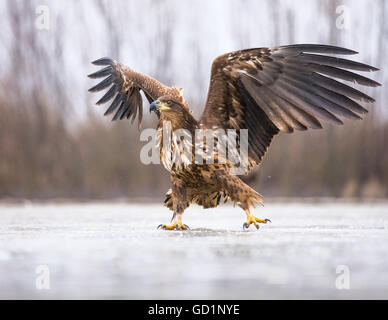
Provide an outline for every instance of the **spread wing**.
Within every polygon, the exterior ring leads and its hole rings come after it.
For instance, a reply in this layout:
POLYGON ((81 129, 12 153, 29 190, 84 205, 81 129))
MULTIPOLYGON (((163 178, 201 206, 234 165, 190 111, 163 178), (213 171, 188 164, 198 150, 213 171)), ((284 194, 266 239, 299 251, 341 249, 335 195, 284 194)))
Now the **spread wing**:
POLYGON ((358 52, 338 47, 322 45, 302 44, 269 48, 259 48, 237 51, 225 54, 216 58, 212 65, 210 85, 206 105, 200 120, 201 124, 207 128, 240 129, 248 129, 248 148, 249 168, 259 164, 269 146, 274 135, 280 132, 290 133, 296 130, 302 130, 322 128, 320 120, 324 120, 336 124, 344 124, 340 118, 361 119, 360 115, 368 111, 355 101, 374 102, 373 98, 343 83, 333 79, 335 78, 367 86, 379 86, 380 84, 370 79, 348 70, 367 71, 374 71, 379 69, 361 63, 326 55, 331 54, 350 55, 358 52))
POLYGON ((168 94, 173 95, 180 94, 178 89, 174 87, 169 87, 164 85, 158 81, 146 75, 137 72, 125 66, 110 58, 102 58, 92 62, 94 65, 105 66, 104 68, 87 76, 93 79, 104 78, 99 84, 89 89, 89 92, 97 92, 109 88, 109 90, 103 95, 101 99, 96 102, 97 105, 103 104, 113 100, 104 115, 108 115, 115 113, 112 120, 125 119, 132 119, 132 124, 138 113, 138 127, 140 128, 142 120, 143 109, 142 108, 142 99, 140 91, 143 91, 147 99, 150 103, 159 97, 168 94))

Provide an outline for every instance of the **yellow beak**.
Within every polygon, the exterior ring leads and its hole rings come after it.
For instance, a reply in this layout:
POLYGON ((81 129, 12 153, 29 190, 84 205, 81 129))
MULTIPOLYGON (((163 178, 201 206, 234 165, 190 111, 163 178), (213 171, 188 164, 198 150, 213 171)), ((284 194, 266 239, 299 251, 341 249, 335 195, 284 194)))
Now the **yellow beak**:
POLYGON ((171 108, 166 104, 168 103, 163 102, 159 102, 157 103, 158 109, 158 110, 163 111, 170 110, 171 108))

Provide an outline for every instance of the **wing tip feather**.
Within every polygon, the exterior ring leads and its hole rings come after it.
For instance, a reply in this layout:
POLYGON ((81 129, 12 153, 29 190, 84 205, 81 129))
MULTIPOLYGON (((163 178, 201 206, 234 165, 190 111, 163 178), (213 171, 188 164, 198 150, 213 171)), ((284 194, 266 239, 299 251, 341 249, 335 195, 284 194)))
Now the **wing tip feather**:
POLYGON ((289 49, 293 49, 300 52, 307 52, 324 53, 346 55, 352 55, 360 53, 354 50, 338 46, 331 45, 311 44, 294 44, 292 45, 287 45, 278 47, 280 48, 289 49))
POLYGON ((106 65, 113 66, 115 62, 116 61, 109 57, 103 57, 94 61, 92 61, 92 64, 97 65, 106 65))

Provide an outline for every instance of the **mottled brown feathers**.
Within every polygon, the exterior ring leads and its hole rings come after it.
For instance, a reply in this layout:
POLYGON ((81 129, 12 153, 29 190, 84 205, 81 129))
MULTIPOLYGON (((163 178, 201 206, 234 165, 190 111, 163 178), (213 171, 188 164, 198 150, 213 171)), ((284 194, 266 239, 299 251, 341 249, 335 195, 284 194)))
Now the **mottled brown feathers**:
MULTIPOLYGON (((295 130, 322 129, 321 120, 337 124, 343 124, 342 118, 359 119, 367 110, 356 101, 373 102, 373 98, 333 78, 351 82, 366 86, 379 86, 380 83, 348 70, 365 71, 374 71, 379 69, 368 65, 328 55, 349 55, 358 53, 348 49, 325 45, 301 44, 268 48, 258 48, 241 50, 221 55, 215 59, 212 65, 210 84, 205 109, 199 121, 201 128, 248 129, 250 167, 259 164, 271 143, 273 136, 280 132, 290 133, 295 130)), ((88 91, 94 92, 107 89, 107 93, 96 103, 101 104, 113 100, 104 115, 115 113, 112 120, 125 119, 135 119, 138 114, 139 128, 142 120, 142 99, 140 94, 142 90, 149 102, 169 94, 188 109, 187 104, 183 97, 183 89, 166 86, 151 77, 134 71, 109 58, 101 58, 92 64, 106 66, 101 70, 89 75, 90 78, 106 78, 88 91)), ((182 129, 186 125, 182 119, 182 129)))
POLYGON ((106 111, 104 115, 108 115, 114 112, 116 112, 111 120, 131 119, 134 121, 138 113, 138 126, 140 129, 143 113, 141 92, 142 90, 149 103, 155 100, 159 97, 167 94, 181 100, 183 104, 187 105, 182 96, 182 89, 166 86, 153 78, 143 74, 136 72, 129 68, 120 64, 116 61, 109 58, 101 58, 92 63, 96 65, 108 66, 101 70, 89 75, 89 77, 94 79, 106 77, 103 81, 90 89, 89 92, 97 92, 110 87, 106 94, 96 103, 97 105, 105 103, 113 99, 112 103, 106 111))
POLYGON ((259 164, 271 142, 273 136, 280 132, 290 133, 296 130, 318 129, 322 127, 320 120, 326 121, 336 124, 343 124, 341 118, 360 119, 360 115, 368 111, 354 100, 373 102, 373 98, 347 85, 333 79, 331 77, 356 83, 367 86, 379 86, 377 82, 344 69, 363 71, 376 71, 376 68, 361 63, 325 55, 330 54, 350 55, 357 52, 334 46, 308 45, 295 45, 272 48, 259 48, 236 51, 222 55, 215 59, 212 66, 211 77, 206 106, 200 120, 201 125, 210 128, 240 128, 249 130, 249 157, 251 164, 259 164))

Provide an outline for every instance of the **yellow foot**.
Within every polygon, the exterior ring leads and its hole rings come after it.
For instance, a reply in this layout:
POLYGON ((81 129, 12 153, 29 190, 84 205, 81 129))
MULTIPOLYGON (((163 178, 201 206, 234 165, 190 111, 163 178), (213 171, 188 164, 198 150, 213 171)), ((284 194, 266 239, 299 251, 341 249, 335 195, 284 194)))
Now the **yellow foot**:
POLYGON ((167 230, 190 230, 190 228, 186 225, 179 222, 174 221, 171 225, 169 225, 163 224, 159 225, 157 229, 162 228, 160 229, 167 230))
POLYGON ((243 230, 247 229, 252 224, 257 228, 255 229, 259 229, 259 223, 264 223, 271 222, 271 220, 267 219, 260 219, 250 214, 248 215, 247 213, 247 223, 246 221, 243 225, 243 230))

